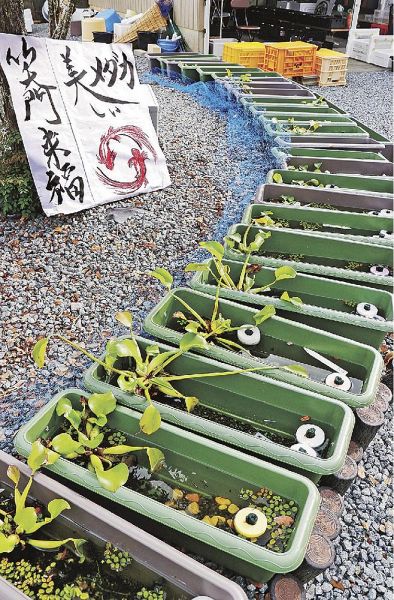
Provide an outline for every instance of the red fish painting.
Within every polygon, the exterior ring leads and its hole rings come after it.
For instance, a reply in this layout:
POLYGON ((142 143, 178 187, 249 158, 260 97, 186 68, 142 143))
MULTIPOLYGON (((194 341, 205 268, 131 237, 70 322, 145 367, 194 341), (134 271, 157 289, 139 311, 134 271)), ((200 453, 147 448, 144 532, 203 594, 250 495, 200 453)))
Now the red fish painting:
POLYGON ((131 156, 127 162, 127 167, 135 171, 135 178, 131 181, 119 181, 110 177, 104 171, 101 167, 97 167, 97 175, 101 182, 110 187, 117 193, 122 194, 133 193, 144 187, 148 184, 146 163, 149 158, 148 154, 144 150, 149 151, 155 163, 157 159, 157 153, 145 133, 139 127, 130 125, 117 128, 110 127, 105 135, 101 136, 97 158, 99 165, 103 165, 109 172, 114 169, 117 156, 116 150, 110 147, 110 142, 120 142, 122 137, 128 137, 136 147, 131 146, 131 156))

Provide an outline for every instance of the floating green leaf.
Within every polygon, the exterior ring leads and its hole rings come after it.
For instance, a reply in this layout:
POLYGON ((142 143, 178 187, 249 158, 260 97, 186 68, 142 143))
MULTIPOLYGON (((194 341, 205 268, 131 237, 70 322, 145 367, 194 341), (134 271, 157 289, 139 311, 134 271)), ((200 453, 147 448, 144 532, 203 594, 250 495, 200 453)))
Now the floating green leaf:
POLYGON ((283 178, 281 174, 277 172, 276 171, 273 175, 273 178, 272 178, 275 183, 283 183, 283 178))
POLYGON ((301 298, 297 297, 290 297, 290 296, 287 291, 284 291, 280 297, 281 300, 288 302, 296 306, 299 306, 303 304, 303 302, 301 298))
POLYGON ((97 463, 98 462, 92 460, 93 459, 98 458, 92 455, 91 460, 96 473, 96 476, 102 488, 114 493, 122 486, 127 482, 129 475, 129 469, 125 463, 120 463, 109 469, 105 470, 104 469, 100 460, 98 459, 101 464, 101 468, 97 463))

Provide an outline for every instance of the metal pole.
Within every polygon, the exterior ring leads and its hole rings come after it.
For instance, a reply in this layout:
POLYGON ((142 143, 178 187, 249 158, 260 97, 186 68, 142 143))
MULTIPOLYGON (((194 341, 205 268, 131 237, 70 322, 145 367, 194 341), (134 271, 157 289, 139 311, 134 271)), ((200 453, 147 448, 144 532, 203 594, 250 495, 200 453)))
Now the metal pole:
POLYGON ((211 4, 211 0, 205 0, 204 25, 204 54, 208 54, 209 52, 209 48, 210 28, 210 22, 211 4))
POLYGON ((223 24, 223 18, 224 4, 224 0, 221 0, 221 5, 220 22, 220 38, 222 38, 223 24))

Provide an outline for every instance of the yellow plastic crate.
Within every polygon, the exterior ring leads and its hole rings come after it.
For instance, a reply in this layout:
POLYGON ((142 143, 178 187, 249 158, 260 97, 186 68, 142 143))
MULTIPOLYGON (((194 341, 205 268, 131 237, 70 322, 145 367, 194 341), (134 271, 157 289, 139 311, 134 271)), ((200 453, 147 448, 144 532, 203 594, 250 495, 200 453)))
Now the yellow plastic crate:
POLYGON ((304 42, 297 41, 295 42, 289 42, 269 43, 265 45, 266 52, 264 62, 260 65, 263 70, 277 72, 287 77, 304 76, 315 74, 315 59, 317 46, 304 42))
POLYGON ((236 63, 248 67, 256 67, 264 61, 265 51, 265 44, 258 42, 239 42, 235 43, 225 43, 223 51, 223 61, 232 63, 236 63))
POLYGON ((316 68, 316 73, 319 74, 322 72, 330 73, 334 73, 336 71, 340 71, 347 70, 348 56, 338 52, 326 49, 319 49, 316 54, 316 60, 315 64, 316 68))
POLYGON ((346 68, 341 70, 337 70, 333 72, 320 71, 319 77, 318 86, 341 86, 346 85, 346 80, 347 70, 346 68))

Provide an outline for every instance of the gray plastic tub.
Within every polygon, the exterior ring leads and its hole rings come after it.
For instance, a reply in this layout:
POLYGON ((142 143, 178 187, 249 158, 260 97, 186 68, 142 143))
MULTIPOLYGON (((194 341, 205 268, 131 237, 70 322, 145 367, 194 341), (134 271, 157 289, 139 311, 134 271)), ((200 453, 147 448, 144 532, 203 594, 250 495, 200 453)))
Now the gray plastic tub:
MULTIPOLYGON (((214 600, 246 600, 246 596, 239 586, 146 532, 94 503, 49 476, 39 472, 34 477, 30 496, 44 504, 56 498, 63 498, 70 503, 71 509, 66 511, 59 520, 74 531, 76 526, 81 530, 84 537, 93 538, 102 544, 107 541, 130 553, 136 561, 171 583, 181 590, 193 596, 207 595, 214 600)), ((29 472, 28 466, 0 450, 0 481, 10 485, 6 473, 9 465, 16 465, 21 473, 21 486, 25 485, 29 472)), ((28 598, 6 581, 0 578, 0 600, 20 600, 28 598)))

